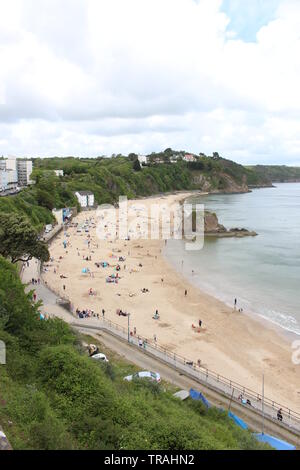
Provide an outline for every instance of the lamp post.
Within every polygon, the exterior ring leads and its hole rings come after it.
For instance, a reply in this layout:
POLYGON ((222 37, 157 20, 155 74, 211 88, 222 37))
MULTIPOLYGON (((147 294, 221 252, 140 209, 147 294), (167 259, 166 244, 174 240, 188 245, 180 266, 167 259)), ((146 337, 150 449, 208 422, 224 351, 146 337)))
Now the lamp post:
POLYGON ((130 313, 128 313, 128 343, 130 343, 130 313))
POLYGON ((264 424, 265 419, 264 412, 264 373, 263 371, 262 384, 262 434, 264 434, 265 422, 264 424))

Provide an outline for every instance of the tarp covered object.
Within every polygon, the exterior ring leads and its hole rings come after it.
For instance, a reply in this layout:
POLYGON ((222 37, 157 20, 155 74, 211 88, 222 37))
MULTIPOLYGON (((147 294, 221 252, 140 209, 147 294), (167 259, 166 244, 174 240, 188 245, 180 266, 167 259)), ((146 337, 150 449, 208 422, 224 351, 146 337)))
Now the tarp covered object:
POLYGON ((189 392, 185 390, 180 390, 182 391, 179 391, 173 394, 174 397, 178 398, 183 401, 187 399, 189 396, 189 392))
POLYGON ((235 415, 231 412, 229 410, 228 414, 229 418, 233 420, 238 426, 245 430, 249 429, 248 428, 248 425, 240 418, 235 415))
POLYGON ((199 392, 195 390, 191 389, 190 392, 190 397, 194 400, 202 401, 207 408, 210 408, 211 406, 211 405, 201 392, 199 392))
POLYGON ((253 434, 256 439, 261 442, 269 444, 272 447, 277 450, 286 451, 296 450, 295 446, 272 436, 265 434, 253 434))

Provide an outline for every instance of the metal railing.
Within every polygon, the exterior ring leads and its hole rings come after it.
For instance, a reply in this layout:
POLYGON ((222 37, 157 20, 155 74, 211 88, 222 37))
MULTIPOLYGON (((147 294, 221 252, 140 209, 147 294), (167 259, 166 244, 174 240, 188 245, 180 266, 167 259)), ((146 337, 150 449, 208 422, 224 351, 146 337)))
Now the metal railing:
MULTIPOLYGON (((153 341, 139 335, 135 335, 131 332, 129 338, 129 343, 138 348, 145 353, 149 354, 182 373, 191 377, 201 384, 214 391, 222 394, 236 402, 241 403, 240 396, 242 396, 244 400, 249 402, 244 405, 247 409, 252 409, 279 424, 292 430, 300 435, 300 413, 297 412, 267 397, 264 397, 264 411, 262 411, 263 399, 262 395, 247 387, 239 383, 198 364, 176 353, 172 352, 153 341), (278 409, 282 410, 283 421, 278 421, 277 416, 278 409)), ((128 329, 109 320, 104 318, 88 318, 86 319, 78 319, 78 324, 73 321, 73 326, 78 326, 89 329, 102 329, 124 340, 128 341, 128 329)))
MULTIPOLYGON (((249 400, 250 404, 245 403, 245 407, 254 410, 282 426, 294 431, 296 434, 300 435, 300 413, 294 411, 288 407, 273 400, 259 393, 239 383, 198 364, 193 361, 188 359, 161 346, 156 342, 150 341, 140 335, 136 336, 130 333, 129 338, 130 344, 149 354, 182 373, 191 377, 208 388, 216 392, 227 396, 230 400, 241 403, 240 397, 242 396, 245 401, 249 400), (283 421, 278 421, 277 416, 278 409, 282 410, 283 421)), ((73 321, 73 326, 78 326, 94 329, 103 329, 116 336, 128 341, 128 329, 105 318, 98 318, 78 319, 80 325, 76 325, 73 321)), ((76 318, 74 314, 74 309, 70 299, 46 285, 44 286, 64 300, 70 302, 70 313, 76 318)), ((60 231, 59 230, 51 239, 55 237, 60 231)))

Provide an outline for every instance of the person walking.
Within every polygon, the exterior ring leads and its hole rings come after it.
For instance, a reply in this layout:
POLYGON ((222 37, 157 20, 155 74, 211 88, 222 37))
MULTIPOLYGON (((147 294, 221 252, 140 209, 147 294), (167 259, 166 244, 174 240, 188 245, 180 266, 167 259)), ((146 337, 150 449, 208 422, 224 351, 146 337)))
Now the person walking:
POLYGON ((277 413, 277 417, 278 421, 282 422, 283 420, 282 412, 282 408, 280 408, 277 413))
POLYGON ((186 291, 185 289, 185 297, 187 297, 188 293, 187 289, 186 291))

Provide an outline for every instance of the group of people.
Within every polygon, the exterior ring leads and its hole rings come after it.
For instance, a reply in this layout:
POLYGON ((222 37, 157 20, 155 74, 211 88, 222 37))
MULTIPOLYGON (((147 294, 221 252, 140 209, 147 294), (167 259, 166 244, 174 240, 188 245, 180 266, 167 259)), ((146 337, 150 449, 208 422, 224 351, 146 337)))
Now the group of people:
POLYGON ((122 311, 122 309, 117 309, 116 312, 117 315, 120 316, 128 317, 130 314, 126 312, 122 311))
POLYGON ((31 278, 33 279, 31 281, 32 285, 40 285, 40 281, 41 283, 40 279, 31 278))
POLYGON ((85 309, 81 311, 78 309, 77 308, 76 313, 79 318, 96 318, 100 319, 99 314, 95 314, 95 312, 94 311, 89 309, 85 309))
MULTIPOLYGON (((95 313, 93 310, 89 309, 85 309, 81 310, 78 308, 76 310, 76 315, 80 318, 95 318, 100 319, 100 317, 99 313, 95 313)), ((102 318, 106 317, 105 316, 105 311, 106 310, 102 309, 102 318)))

